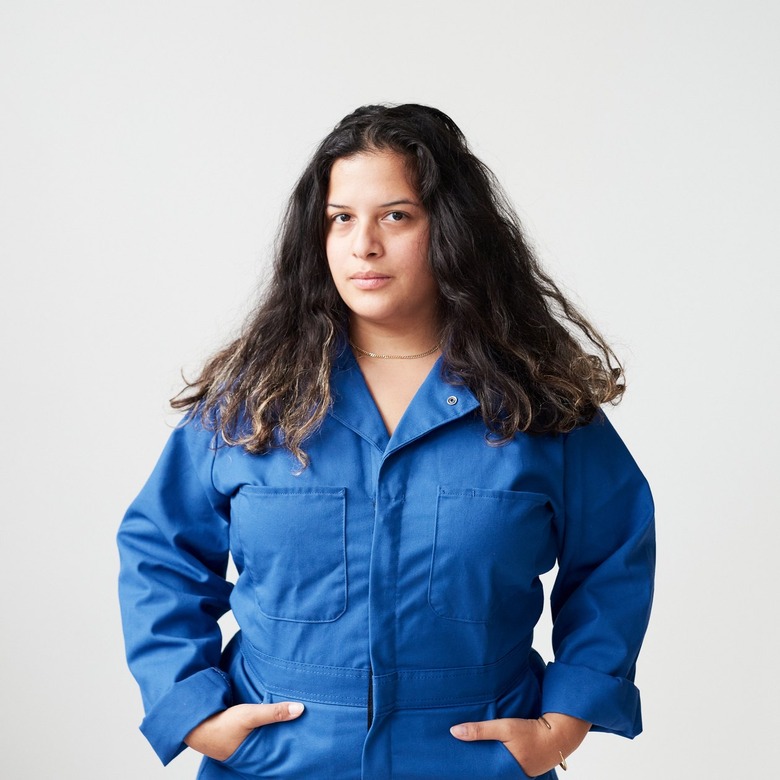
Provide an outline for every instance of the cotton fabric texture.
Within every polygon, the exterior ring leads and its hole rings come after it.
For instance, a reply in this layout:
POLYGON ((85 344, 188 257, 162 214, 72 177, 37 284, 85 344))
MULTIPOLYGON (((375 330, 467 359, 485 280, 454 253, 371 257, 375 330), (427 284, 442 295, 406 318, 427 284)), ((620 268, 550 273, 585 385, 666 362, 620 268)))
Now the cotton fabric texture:
POLYGON ((352 355, 345 349, 332 373, 334 404, 322 428, 307 444, 312 464, 298 475, 294 458, 281 448, 260 456, 215 441, 214 435, 192 421, 175 429, 151 477, 126 514, 118 535, 121 558, 120 593, 129 665, 141 687, 146 715, 140 728, 165 764, 183 750, 186 733, 211 714, 241 702, 303 701, 307 708, 299 719, 256 729, 226 762, 203 758, 199 778, 326 778, 380 780, 527 777, 501 742, 460 742, 448 733, 453 724, 502 717, 534 718, 550 710, 592 721, 594 729, 634 737, 641 729, 639 692, 634 684, 635 663, 649 616, 654 565, 653 504, 645 479, 604 414, 566 435, 516 435, 507 446, 489 446, 476 399, 466 388, 445 382, 436 363, 390 437, 352 355), (551 595, 555 660, 546 666, 532 648, 532 634, 544 604, 539 577, 557 561, 560 568, 551 595), (223 653, 217 618, 231 608, 241 629, 223 653), (234 588, 223 578, 230 552, 240 575, 234 588))

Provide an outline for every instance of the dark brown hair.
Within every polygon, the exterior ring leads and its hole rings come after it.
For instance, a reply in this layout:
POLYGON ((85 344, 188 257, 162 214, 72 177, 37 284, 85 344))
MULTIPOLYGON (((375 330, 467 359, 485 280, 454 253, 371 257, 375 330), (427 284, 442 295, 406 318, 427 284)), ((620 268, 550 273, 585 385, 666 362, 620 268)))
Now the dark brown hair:
POLYGON ((258 454, 273 446, 287 447, 305 467, 308 459, 304 449, 305 439, 320 426, 331 403, 330 372, 339 349, 346 347, 348 312, 332 281, 325 252, 327 192, 333 161, 367 151, 393 150, 406 158, 430 222, 429 262, 438 286, 443 371, 449 381, 467 386, 478 398, 490 442, 505 443, 517 432, 565 432, 591 420, 601 403, 619 401, 624 389, 621 365, 603 338, 541 269, 523 235, 517 217, 490 170, 472 154, 460 129, 446 114, 424 105, 363 106, 344 118, 321 143, 293 190, 279 233, 272 277, 265 293, 240 335, 208 361, 201 372, 171 401, 173 407, 197 415, 227 443, 241 445, 258 454))

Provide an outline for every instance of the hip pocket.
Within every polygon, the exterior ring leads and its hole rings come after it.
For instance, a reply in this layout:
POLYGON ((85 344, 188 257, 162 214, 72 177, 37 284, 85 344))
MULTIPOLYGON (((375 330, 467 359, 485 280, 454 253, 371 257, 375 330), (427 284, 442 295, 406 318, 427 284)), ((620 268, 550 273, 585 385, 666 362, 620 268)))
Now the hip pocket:
POLYGON ((347 609, 347 586, 345 532, 346 489, 337 487, 297 488, 276 488, 260 486, 244 486, 233 499, 231 506, 231 521, 235 528, 239 555, 252 582, 260 611, 268 618, 300 622, 329 622, 337 620, 347 609))
MULTIPOLYGON (((359 780, 365 727, 365 709, 326 705, 304 700, 306 711, 296 720, 268 724, 252 731, 234 753, 223 762, 215 762, 224 769, 229 769, 240 776, 250 778, 308 778, 348 780, 359 780)), ((267 703, 276 702, 279 698, 269 693, 267 703)))
POLYGON ((439 617, 468 622, 488 622, 502 602, 506 603, 534 589, 538 575, 550 569, 555 561, 555 548, 551 525, 552 511, 546 496, 534 493, 480 489, 455 489, 440 487, 438 492, 428 597, 430 607, 439 617))
MULTIPOLYGON (((391 751, 388 763, 392 766, 392 777, 407 780, 471 780, 486 778, 493 780, 528 780, 528 776, 501 742, 492 740, 466 742, 456 739, 448 730, 457 723, 482 721, 495 718, 495 704, 481 704, 450 708, 415 709, 392 713, 384 723, 377 724, 382 731, 376 735, 387 740, 391 751)), ((367 773, 369 777, 382 776, 379 771, 375 774, 367 773)))

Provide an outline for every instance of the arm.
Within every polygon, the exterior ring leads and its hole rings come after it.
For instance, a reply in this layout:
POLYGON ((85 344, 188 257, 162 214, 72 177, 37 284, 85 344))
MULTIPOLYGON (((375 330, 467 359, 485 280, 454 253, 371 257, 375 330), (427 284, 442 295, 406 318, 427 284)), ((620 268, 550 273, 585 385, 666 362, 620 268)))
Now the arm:
POLYGON ((653 503, 647 483, 609 421, 600 413, 591 424, 566 435, 563 498, 556 510, 559 570, 551 597, 555 661, 547 666, 542 691, 542 720, 501 719, 452 727, 453 735, 464 740, 492 739, 502 741, 530 776, 547 772, 577 748, 591 728, 632 737, 641 731, 639 693, 633 683, 636 660, 647 625, 652 600, 655 557, 653 503))
POLYGON ((601 413, 592 423, 569 434, 566 439, 563 512, 558 517, 559 571, 551 596, 555 661, 548 665, 543 683, 543 711, 565 713, 592 723, 594 730, 613 732, 631 738, 641 732, 639 693, 633 682, 636 661, 648 623, 652 599, 655 558, 654 516, 652 498, 644 477, 607 419, 601 413))
POLYGON ((222 641, 217 619, 229 609, 230 584, 225 579, 228 551, 228 499, 216 491, 211 482, 211 469, 214 453, 209 447, 211 435, 192 424, 175 429, 148 482, 128 510, 119 529, 118 540, 121 561, 119 591, 128 663, 141 688, 146 715, 140 728, 165 764, 184 748, 184 737, 200 722, 231 704, 230 682, 219 668, 222 641))

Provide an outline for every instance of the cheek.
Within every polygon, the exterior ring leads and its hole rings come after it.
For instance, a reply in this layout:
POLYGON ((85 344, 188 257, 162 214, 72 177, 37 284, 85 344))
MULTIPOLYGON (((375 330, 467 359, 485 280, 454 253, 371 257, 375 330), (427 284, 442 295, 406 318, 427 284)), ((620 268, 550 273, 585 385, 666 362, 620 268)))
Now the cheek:
POLYGON ((417 239, 417 252, 421 266, 430 274, 429 252, 430 244, 429 235, 427 231, 417 239))
POLYGON ((416 248, 416 263, 418 270, 419 277, 429 278, 433 281, 433 274, 429 260, 429 243, 426 236, 418 242, 416 248))
POLYGON ((338 243, 329 237, 325 241, 325 250, 328 266, 332 275, 335 275, 339 265, 338 243))

